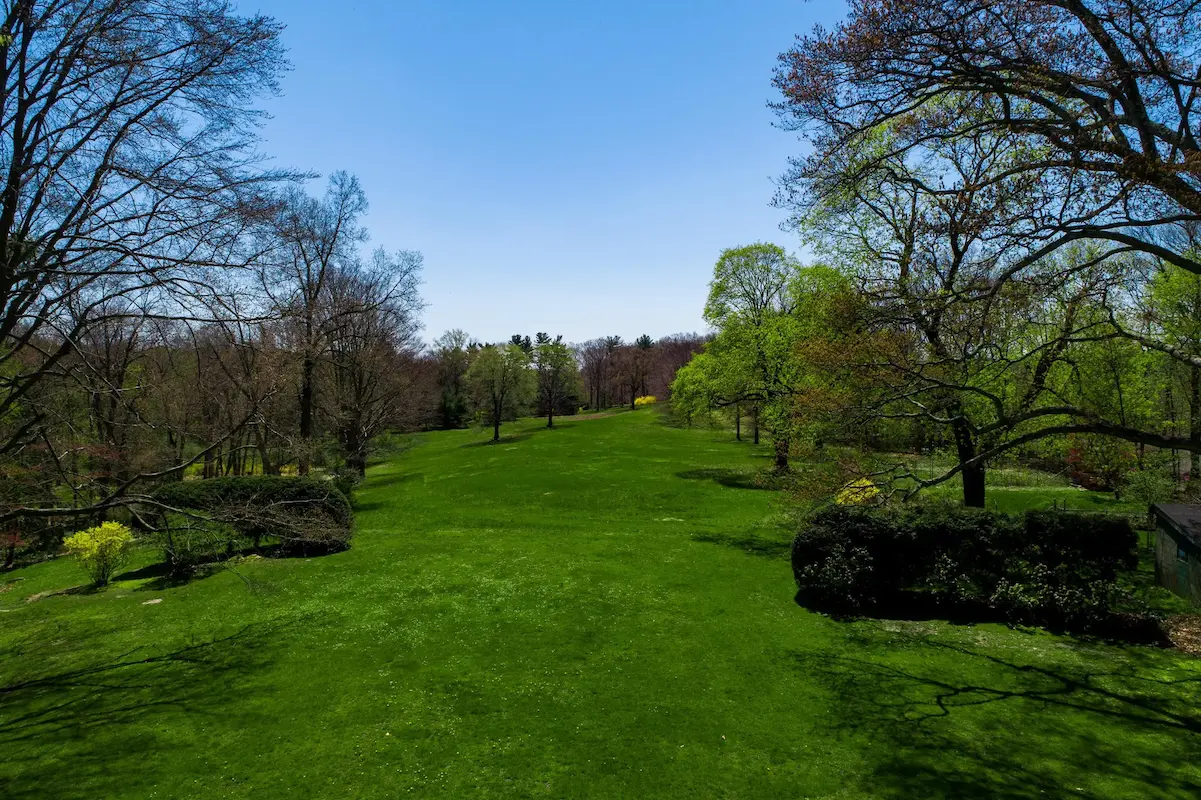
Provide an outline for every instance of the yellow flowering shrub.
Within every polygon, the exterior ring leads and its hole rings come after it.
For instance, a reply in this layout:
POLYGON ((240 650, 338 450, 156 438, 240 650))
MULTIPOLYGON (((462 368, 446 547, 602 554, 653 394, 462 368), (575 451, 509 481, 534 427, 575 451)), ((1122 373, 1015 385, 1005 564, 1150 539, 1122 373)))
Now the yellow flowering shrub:
POLYGON ((133 541, 133 534, 127 526, 114 522, 107 522, 98 526, 73 534, 64 540, 65 547, 89 575, 97 586, 106 585, 114 574, 127 562, 133 541))
POLYGON ((657 398, 652 395, 648 395, 635 398, 634 404, 636 408, 640 408, 655 404, 657 402, 657 398))
POLYGON ((866 478, 861 478, 844 487, 834 498, 837 505, 861 505, 868 504, 876 500, 880 494, 880 490, 873 482, 866 478))

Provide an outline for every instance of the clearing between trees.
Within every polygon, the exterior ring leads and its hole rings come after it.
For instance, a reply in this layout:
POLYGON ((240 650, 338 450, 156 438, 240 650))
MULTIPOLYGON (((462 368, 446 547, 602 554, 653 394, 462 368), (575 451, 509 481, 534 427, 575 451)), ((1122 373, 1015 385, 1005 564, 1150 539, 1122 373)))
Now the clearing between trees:
MULTIPOLYGON (((61 558, 6 574, 0 590, 0 781, 5 798, 107 797, 562 797, 831 797, 835 798, 1026 797, 1183 798, 1201 795, 1201 662, 1176 651, 1096 642, 991 624, 961 625, 922 620, 837 621, 796 606, 787 553, 793 531, 779 493, 761 488, 753 477, 771 463, 771 447, 732 442, 727 432, 674 427, 652 409, 587 420, 522 420, 493 445, 480 430, 430 433, 399 459, 372 467, 357 499, 355 547, 319 558, 253 558, 179 586, 160 583, 146 556, 102 591, 57 593, 83 582, 75 564, 61 558)), ((1044 503, 1057 489, 1027 493, 1044 503)))

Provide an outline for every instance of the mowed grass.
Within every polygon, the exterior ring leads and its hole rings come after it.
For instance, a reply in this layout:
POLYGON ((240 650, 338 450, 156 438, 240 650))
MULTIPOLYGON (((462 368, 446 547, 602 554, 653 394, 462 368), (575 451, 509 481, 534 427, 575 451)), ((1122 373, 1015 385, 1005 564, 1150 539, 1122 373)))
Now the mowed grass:
POLYGON ((0 796, 7 798, 777 797, 782 798, 1194 798, 1201 795, 1201 662, 1162 649, 1116 646, 991 625, 957 626, 935 621, 836 621, 797 607, 786 553, 789 536, 778 494, 755 488, 754 473, 768 464, 767 453, 713 431, 673 429, 651 410, 542 428, 536 420, 506 426, 507 439, 492 446, 478 430, 431 434, 400 459, 373 469, 360 497, 356 545, 344 554, 306 560, 253 560, 183 586, 165 589, 136 574, 101 593, 25 598, 79 583, 75 567, 64 559, 9 574, 0 601, 0 796))

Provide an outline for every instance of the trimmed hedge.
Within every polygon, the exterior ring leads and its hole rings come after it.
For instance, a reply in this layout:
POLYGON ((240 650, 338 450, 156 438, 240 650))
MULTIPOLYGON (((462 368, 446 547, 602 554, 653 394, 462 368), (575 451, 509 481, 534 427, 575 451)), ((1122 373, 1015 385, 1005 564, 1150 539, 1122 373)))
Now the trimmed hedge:
POLYGON ((347 497, 329 481, 310 478, 291 478, 272 476, 250 476, 178 482, 159 487, 152 496, 155 501, 166 506, 205 514, 259 543, 264 536, 272 536, 281 540, 285 549, 303 552, 330 552, 348 548, 353 530, 353 514, 347 497))
POLYGON ((1127 520, 1079 513, 1038 511, 1019 515, 940 505, 917 505, 896 510, 831 505, 813 515, 792 543, 792 564, 800 602, 837 611, 852 612, 889 606, 938 606, 942 609, 1003 616, 1012 622, 1086 631, 1108 620, 1117 594, 1117 574, 1137 566, 1137 537, 1127 520))

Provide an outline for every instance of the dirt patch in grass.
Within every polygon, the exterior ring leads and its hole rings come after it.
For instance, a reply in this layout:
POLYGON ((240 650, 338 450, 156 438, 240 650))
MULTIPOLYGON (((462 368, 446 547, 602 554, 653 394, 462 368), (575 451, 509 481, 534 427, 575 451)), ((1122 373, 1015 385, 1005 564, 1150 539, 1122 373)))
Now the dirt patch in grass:
POLYGON ((1166 624, 1168 635, 1171 641, 1177 648, 1194 656, 1201 657, 1201 614, 1175 616, 1168 620, 1166 624))
POLYGON ((98 591, 96 587, 85 585, 79 585, 63 589, 42 591, 27 597, 25 603, 33 603, 49 597, 90 593, 98 591))

